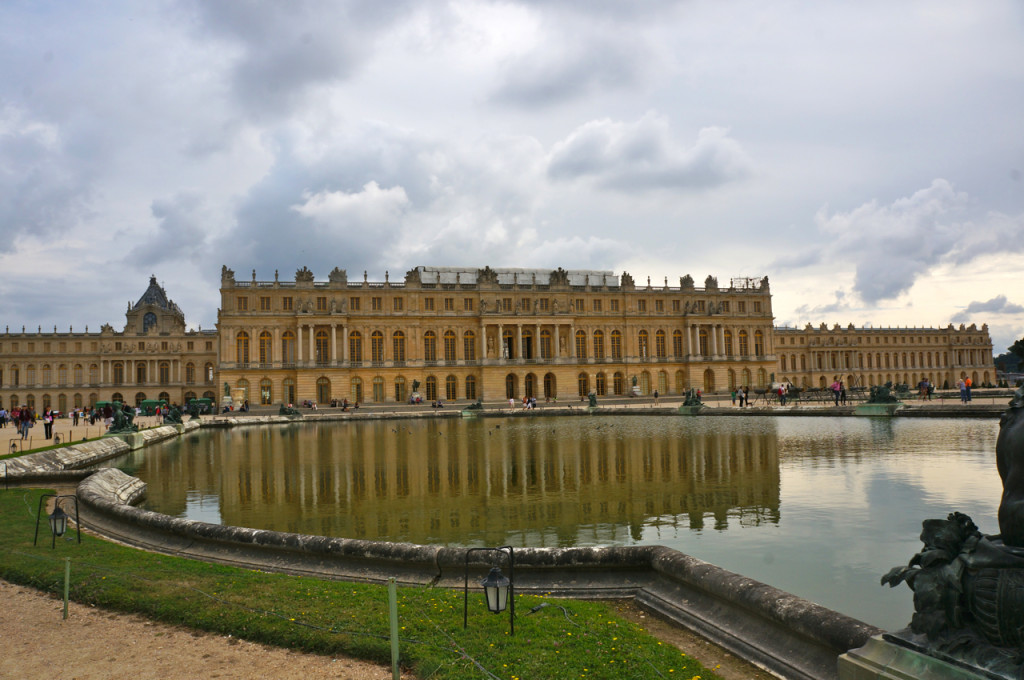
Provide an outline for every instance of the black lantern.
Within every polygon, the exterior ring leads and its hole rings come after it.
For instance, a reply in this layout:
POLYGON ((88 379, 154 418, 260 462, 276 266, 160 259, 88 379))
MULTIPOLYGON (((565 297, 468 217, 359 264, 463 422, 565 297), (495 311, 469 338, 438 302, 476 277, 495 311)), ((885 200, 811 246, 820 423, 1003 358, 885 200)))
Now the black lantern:
POLYGON ((39 523, 43 513, 43 509, 46 499, 54 498, 54 511, 47 516, 52 535, 51 548, 55 547, 56 538, 62 536, 66 533, 69 516, 61 507, 62 501, 73 501, 75 512, 74 518, 77 534, 77 542, 81 544, 81 524, 79 520, 78 498, 74 495, 43 494, 40 498, 38 507, 34 541, 33 545, 37 544, 39 529, 39 523))
POLYGON ((484 588, 485 594, 485 598, 488 610, 495 614, 503 612, 506 608, 508 604, 508 597, 510 582, 508 578, 504 576, 498 567, 492 567, 487 577, 481 581, 480 585, 484 588))
POLYGON ((68 515, 62 510, 59 504, 55 504, 54 510, 49 516, 49 522, 52 534, 55 538, 63 536, 67 528, 68 515))
POLYGON ((498 614, 508 609, 510 613, 510 634, 514 636, 514 555, 512 546, 504 546, 496 548, 471 548, 466 551, 465 562, 464 601, 464 628, 468 627, 468 592, 470 555, 474 552, 483 552, 496 553, 507 556, 509 575, 507 578, 498 566, 492 565, 489 573, 480 583, 484 590, 485 599, 488 610, 493 613, 498 614))

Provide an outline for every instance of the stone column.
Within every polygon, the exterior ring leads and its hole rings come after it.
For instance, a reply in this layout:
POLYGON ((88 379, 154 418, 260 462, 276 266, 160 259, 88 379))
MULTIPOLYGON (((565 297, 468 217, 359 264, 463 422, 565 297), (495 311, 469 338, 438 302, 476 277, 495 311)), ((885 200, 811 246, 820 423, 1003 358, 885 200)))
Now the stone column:
POLYGON ((522 324, 517 324, 517 348, 516 350, 517 358, 525 358, 525 354, 523 348, 522 337, 522 324))
POLYGON ((504 354, 505 348, 503 334, 503 323, 497 323, 497 335, 496 358, 500 360, 504 360, 504 354))
POLYGON ((573 322, 570 326, 569 349, 569 358, 576 358, 575 337, 575 325, 573 322))
POLYGON ((342 362, 347 363, 349 360, 349 342, 347 325, 341 325, 342 343, 341 358, 342 362))
POLYGON ((303 328, 302 324, 297 324, 296 331, 297 331, 296 338, 296 346, 295 351, 296 353, 295 360, 297 364, 301 364, 303 359, 302 355, 303 335, 303 328))
POLYGON ((337 348, 337 324, 333 322, 331 324, 331 358, 332 362, 337 363, 338 359, 337 348))
POLYGON ((310 323, 308 333, 309 361, 315 361, 316 357, 315 353, 314 340, 314 326, 310 323))

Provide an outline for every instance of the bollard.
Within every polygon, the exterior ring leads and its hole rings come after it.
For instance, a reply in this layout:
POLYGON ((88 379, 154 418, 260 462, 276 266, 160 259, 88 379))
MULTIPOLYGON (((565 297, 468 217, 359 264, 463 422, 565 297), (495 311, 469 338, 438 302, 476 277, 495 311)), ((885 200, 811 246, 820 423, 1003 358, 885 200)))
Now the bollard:
POLYGON ((400 680, 399 655, 398 628, 397 599, 397 594, 396 581, 394 577, 390 577, 388 582, 389 615, 392 662, 392 674, 393 680, 400 680))

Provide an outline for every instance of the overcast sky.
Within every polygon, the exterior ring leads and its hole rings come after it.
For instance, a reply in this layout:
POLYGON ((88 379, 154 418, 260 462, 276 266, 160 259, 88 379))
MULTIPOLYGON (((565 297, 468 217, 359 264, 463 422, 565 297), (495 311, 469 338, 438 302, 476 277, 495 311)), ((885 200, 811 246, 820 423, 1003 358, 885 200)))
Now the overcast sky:
POLYGON ((679 276, 770 277, 777 324, 907 326, 989 323, 997 354, 1024 333, 1024 5, 1019 0, 860 2, 608 0, 265 2, 234 0, 55 2, 8 0, 0 4, 0 286, 2 325, 96 330, 106 321, 121 329, 127 302, 137 300, 154 273, 194 327, 215 325, 221 265, 264 280, 308 266, 321 281, 335 265, 356 277, 401 279, 414 265, 602 269, 630 272, 638 282, 678 285, 679 276))

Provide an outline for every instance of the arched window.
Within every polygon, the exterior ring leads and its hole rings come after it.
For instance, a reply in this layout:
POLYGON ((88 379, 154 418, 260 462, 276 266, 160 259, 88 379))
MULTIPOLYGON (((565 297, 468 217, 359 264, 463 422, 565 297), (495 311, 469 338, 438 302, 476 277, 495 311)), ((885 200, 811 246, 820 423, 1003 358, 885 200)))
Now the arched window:
POLYGON ((506 399, 513 399, 517 396, 518 390, 517 377, 513 374, 508 374, 505 379, 506 393, 506 399))
POLYGON ((289 330, 284 333, 282 337, 282 360, 284 364, 295 364, 296 338, 295 333, 289 330))
POLYGON ((265 377, 259 382, 260 396, 260 404, 264 405, 268 405, 272 403, 272 383, 270 379, 265 377))
POLYGON ((349 334, 349 361, 357 365, 362 362, 362 337, 360 331, 354 331, 349 334))
POLYGON ((146 394, 142 392, 137 392, 134 398, 134 403, 136 407, 140 407, 143 401, 146 400, 146 394))
POLYGON ((675 392, 678 394, 683 394, 686 389, 686 381, 684 372, 682 370, 678 370, 675 374, 675 392))
POLYGON ((135 365, 136 373, 136 384, 143 385, 147 383, 147 363, 144 361, 136 361, 135 365))
POLYGON ((458 385, 455 375, 448 375, 446 378, 446 399, 450 401, 458 399, 457 391, 458 385))
POLYGON ((212 362, 207 362, 204 366, 204 379, 206 384, 213 384, 214 380, 214 370, 212 362))
POLYGON ((767 386, 767 374, 766 369, 762 368, 758 370, 758 387, 763 388, 767 386))
POLYGON ((470 330, 465 332, 463 337, 464 351, 464 359, 467 361, 476 361, 476 337, 474 332, 470 330))
POLYGON ((196 381, 195 366, 193 362, 187 362, 185 369, 185 381, 187 385, 194 385, 196 381))
POLYGON ((578 385, 578 396, 585 397, 590 393, 589 382, 589 376, 584 372, 580 372, 577 379, 578 385))
POLYGON ((406 362, 406 339, 403 331, 395 331, 393 334, 393 360, 396 362, 406 362))
POLYGON ((765 352, 764 334, 759 330, 754 332, 754 348, 755 356, 760 357, 764 357, 765 352))
POLYGON ((375 376, 372 381, 372 385, 373 401, 377 403, 383 402, 386 400, 385 393, 385 384, 383 376, 375 376))
POLYGON ((296 397, 295 380, 291 378, 286 378, 283 382, 283 395, 282 393, 283 402, 290 405, 295 403, 296 397))
POLYGON ((749 338, 748 333, 744 330, 739 331, 739 354, 745 357, 749 355, 749 338))
POLYGON ((184 394, 184 403, 187 405, 198 397, 194 391, 189 391, 184 394))
POLYGON ((75 364, 73 368, 73 377, 74 385, 79 386, 83 385, 83 368, 81 364, 75 364))
POLYGON ((75 393, 73 396, 73 408, 83 408, 84 404, 83 399, 83 395, 80 393, 75 393))
POLYGON ((650 357, 649 346, 649 335, 647 330, 640 330, 638 336, 638 355, 642 358, 650 357))
POLYGON ((426 399, 430 401, 436 401, 438 392, 437 378, 431 375, 426 377, 425 383, 426 399))
POLYGON ((237 381, 236 387, 242 389, 242 399, 248 401, 249 399, 249 383, 247 379, 242 378, 237 381))
MULTIPOLYGON (((124 399, 122 393, 116 392, 112 394, 110 401, 115 402, 119 402, 124 404, 124 399)), ((34 398, 30 396, 29 399, 34 400, 34 398)), ((34 401, 28 405, 34 405, 34 401)), ((95 403, 95 400, 92 402, 95 403)))
POLYGON ((607 391, 606 377, 603 372, 599 372, 595 378, 595 391, 598 396, 605 396, 607 391))
POLYGON ((157 322, 157 316, 152 312, 147 312, 143 317, 143 334, 147 333, 149 329, 155 326, 157 322))
POLYGON ((273 361, 272 354, 272 336, 267 330, 260 333, 258 341, 259 343, 259 362, 262 364, 268 364, 273 361))
POLYGON ((707 329, 701 328, 698 333, 699 351, 699 355, 706 357, 710 356, 709 337, 707 329))
POLYGON ((41 371, 42 377, 42 385, 52 385, 52 377, 51 368, 49 364, 44 364, 41 371))
POLYGON ((681 330, 675 330, 673 333, 673 355, 678 358, 684 356, 683 345, 683 336, 681 330))
MULTIPOLYGON (((68 374, 67 365, 61 364, 58 368, 57 375, 58 373, 58 386, 67 386, 68 374)), ((61 409, 63 411, 67 409, 61 409)))
POLYGON ((613 376, 613 393, 618 396, 622 396, 625 392, 625 382, 623 372, 615 372, 613 376))
POLYGON ((741 375, 741 381, 742 386, 749 387, 752 383, 750 369, 743 369, 741 375))
MULTIPOLYGON (((384 341, 384 336, 382 332, 378 330, 376 330, 371 333, 371 361, 376 365, 382 364, 384 360, 384 349, 383 345, 384 341)), ((374 401, 383 401, 383 397, 380 399, 374 399, 374 401)), ((383 392, 383 385, 381 385, 381 389, 383 392)))
POLYGON ((780 358, 780 368, 783 372, 787 370, 787 360, 785 355, 781 355, 780 358))
POLYGON ((51 408, 52 404, 51 398, 50 394, 46 393, 42 397, 42 408, 44 411, 51 408))
POLYGON ((89 368, 89 381, 90 385, 97 385, 99 382, 99 364, 91 364, 89 368))
POLYGON ((715 391, 715 385, 714 372, 710 368, 705 370, 704 375, 704 393, 710 393, 715 391))
POLYGON ((655 338, 655 356, 659 358, 664 358, 667 356, 666 349, 666 333, 662 330, 657 330, 655 338))
POLYGON ((527 329, 523 329, 522 334, 522 358, 527 359, 535 358, 536 354, 536 346, 534 340, 533 332, 527 329))
MULTIPOLYGON (((435 331, 427 331, 424 335, 424 361, 435 362, 437 359, 437 337, 435 331)), ((434 398, 436 401, 436 396, 434 398)))
POLYGON ((616 330, 611 332, 610 340, 611 358, 613 359, 622 360, 622 336, 620 331, 616 330))
POLYGON ((667 394, 668 390, 668 377, 667 372, 663 371, 659 371, 658 376, 658 390, 661 395, 667 394))
POLYGON ((124 366, 123 362, 118 361, 113 363, 112 368, 112 384, 117 385, 122 385, 124 382, 124 366))
POLYGON ((724 351, 726 356, 733 356, 734 352, 733 347, 733 334, 731 330, 724 330, 724 351))
POLYGON ((26 384, 30 386, 36 386, 36 370, 34 364, 28 364, 26 371, 26 384))
POLYGON ((544 390, 544 396, 546 400, 556 398, 557 394, 556 386, 557 387, 555 375, 551 373, 546 373, 543 380, 544 390))
POLYGON ((516 350, 515 341, 515 337, 511 330, 505 330, 502 335, 502 343, 503 351, 502 358, 511 359, 516 357, 515 348, 516 350))
POLYGON ((363 389, 362 380, 357 377, 351 379, 351 397, 354 402, 359 403, 363 402, 363 389))
POLYGON ((476 377, 472 375, 466 377, 465 384, 465 395, 467 400, 477 400, 477 384, 476 377))
POLYGON ((247 364, 249 361, 249 341, 250 339, 248 333, 244 331, 240 331, 236 336, 236 362, 243 364, 247 364))
MULTIPOLYGON (((456 334, 452 331, 448 329, 443 336, 444 360, 450 363, 456 361, 456 334)), ((450 400, 453 397, 449 397, 450 400)))
POLYGON ((737 387, 736 380, 736 375, 734 369, 729 369, 727 373, 727 379, 728 383, 727 387, 730 391, 737 387))
POLYGON ((575 334, 575 347, 576 357, 580 359, 584 359, 587 357, 586 334, 583 330, 577 330, 575 334))
POLYGON ((525 397, 530 398, 535 397, 535 386, 536 376, 532 373, 528 373, 525 378, 524 383, 524 393, 525 397))
POLYGON ((331 359, 329 337, 327 330, 319 330, 315 332, 314 339, 315 360, 317 365, 324 366, 329 364, 331 359))
POLYGON ((319 377, 316 382, 316 399, 319 404, 329 404, 331 399, 331 383, 329 379, 325 377, 319 377))
POLYGON ((396 376, 394 383, 394 393, 395 401, 399 403, 403 403, 407 400, 406 383, 406 379, 402 376, 396 376))
POLYGON ((158 370, 159 384, 166 385, 170 383, 170 363, 166 361, 161 361, 158 365, 158 370))
POLYGON ((599 360, 605 358, 604 337, 604 332, 600 330, 596 330, 593 335, 593 339, 594 357, 599 360))

